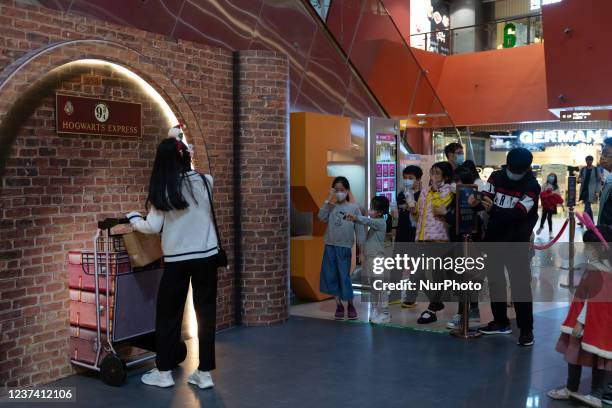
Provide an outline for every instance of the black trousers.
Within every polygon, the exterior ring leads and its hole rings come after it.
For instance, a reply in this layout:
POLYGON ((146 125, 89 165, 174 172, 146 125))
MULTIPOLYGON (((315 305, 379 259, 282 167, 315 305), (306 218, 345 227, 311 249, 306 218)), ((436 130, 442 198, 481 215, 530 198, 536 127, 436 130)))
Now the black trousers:
POLYGON ((511 294, 518 327, 522 331, 531 331, 533 327, 533 309, 531 285, 531 268, 528 253, 527 243, 524 243, 524 250, 510 251, 500 243, 496 250, 489 252, 488 257, 495 256, 494 260, 487 265, 487 273, 492 313, 495 322, 502 325, 509 325, 507 314, 507 283, 504 271, 504 265, 507 270, 510 283, 511 294))
POLYGON ((552 218, 554 211, 555 210, 550 210, 542 209, 542 215, 541 217, 540 228, 543 228, 545 220, 548 220, 548 223, 549 231, 552 231, 552 218))
POLYGON ((215 368, 215 340, 216 318, 217 278, 216 260, 214 256, 207 258, 165 263, 165 268, 158 291, 156 319, 156 347, 157 353, 156 362, 157 368, 161 371, 171 370, 177 366, 177 357, 180 353, 181 331, 184 309, 189 287, 190 279, 193 287, 193 300, 198 326, 199 356, 199 364, 198 369, 202 371, 209 371, 215 368))
MULTIPOLYGON (((568 364, 568 374, 567 387, 570 391, 574 392, 578 391, 581 378, 582 367, 580 365, 568 364)), ((604 386, 604 383, 606 372, 603 370, 593 367, 592 369, 591 392, 596 391, 604 386)), ((597 364, 597 356, 593 363, 595 367, 597 364)))

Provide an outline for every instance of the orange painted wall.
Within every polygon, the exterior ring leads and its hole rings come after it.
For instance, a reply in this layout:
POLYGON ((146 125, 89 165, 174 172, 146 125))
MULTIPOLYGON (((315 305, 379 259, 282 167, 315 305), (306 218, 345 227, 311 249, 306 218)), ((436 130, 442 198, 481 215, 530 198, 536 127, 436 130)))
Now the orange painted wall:
MULTIPOLYGON (((457 126, 487 124, 511 123, 533 121, 557 120, 555 116, 548 111, 547 103, 546 74, 544 63, 544 46, 539 44, 529 46, 483 52, 463 54, 445 57, 442 72, 436 87, 437 93, 457 126)), ((431 66, 431 60, 421 59, 425 68, 431 66)))
POLYGON ((547 74, 548 100, 550 108, 560 108, 578 106, 612 105, 612 61, 610 46, 612 42, 612 30, 610 26, 610 17, 612 13, 612 0, 564 0, 560 3, 543 6, 543 27, 546 42, 545 57, 547 74), (562 94, 566 96, 566 102, 563 102, 557 97, 562 94), (568 35, 563 31, 567 28, 572 29, 568 35))

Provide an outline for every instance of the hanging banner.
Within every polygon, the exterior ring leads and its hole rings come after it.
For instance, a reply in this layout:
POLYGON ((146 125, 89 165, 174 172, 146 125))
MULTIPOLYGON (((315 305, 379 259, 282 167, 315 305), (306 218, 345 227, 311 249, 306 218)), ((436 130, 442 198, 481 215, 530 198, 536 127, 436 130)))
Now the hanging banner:
POLYGON ((57 93, 56 98, 56 123, 57 133, 109 136, 134 137, 142 137, 142 104, 93 98, 62 94, 57 93))

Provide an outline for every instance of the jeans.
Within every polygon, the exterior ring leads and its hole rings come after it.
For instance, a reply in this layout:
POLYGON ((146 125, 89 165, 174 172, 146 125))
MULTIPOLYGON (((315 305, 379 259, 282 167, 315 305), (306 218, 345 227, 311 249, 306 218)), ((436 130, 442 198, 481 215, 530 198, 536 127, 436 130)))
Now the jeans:
POLYGON ((320 291, 324 293, 336 296, 345 301, 352 300, 354 296, 350 274, 352 255, 352 249, 348 248, 331 245, 325 245, 325 248, 322 262, 320 278, 320 291))

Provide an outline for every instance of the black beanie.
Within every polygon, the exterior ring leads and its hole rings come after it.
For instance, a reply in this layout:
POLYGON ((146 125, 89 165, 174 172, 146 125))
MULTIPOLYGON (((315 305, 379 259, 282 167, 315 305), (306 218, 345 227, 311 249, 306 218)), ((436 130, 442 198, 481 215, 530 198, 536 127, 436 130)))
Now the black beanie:
POLYGON ((508 153, 506 162, 507 164, 507 168, 512 172, 516 174, 523 173, 529 169, 532 163, 533 158, 532 154, 528 149, 522 148, 514 148, 508 153))

